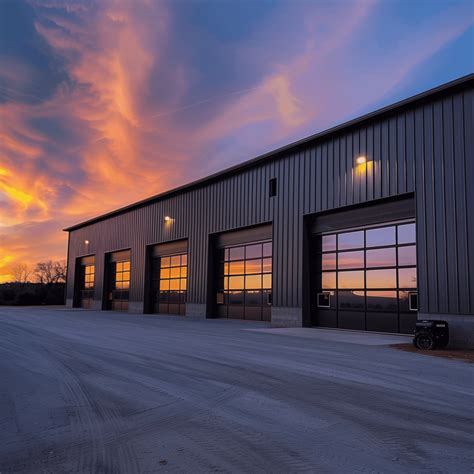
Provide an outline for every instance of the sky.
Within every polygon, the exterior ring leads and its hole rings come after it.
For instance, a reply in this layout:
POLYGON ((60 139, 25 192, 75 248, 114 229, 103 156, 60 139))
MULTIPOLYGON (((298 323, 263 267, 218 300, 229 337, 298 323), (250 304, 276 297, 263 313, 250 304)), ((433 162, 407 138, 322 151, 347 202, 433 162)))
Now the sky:
POLYGON ((474 2, 470 0, 322 0, 210 0, 82 0, 0 0, 0 282, 11 280, 11 265, 20 262, 33 267, 36 262, 66 258, 67 237, 62 228, 199 178, 389 104, 470 73, 474 72, 474 2))

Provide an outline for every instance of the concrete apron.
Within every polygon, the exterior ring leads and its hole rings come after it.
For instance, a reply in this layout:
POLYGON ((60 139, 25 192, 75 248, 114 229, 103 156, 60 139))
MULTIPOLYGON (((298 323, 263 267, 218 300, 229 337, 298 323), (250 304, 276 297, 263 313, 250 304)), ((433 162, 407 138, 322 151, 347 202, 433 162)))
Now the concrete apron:
POLYGON ((248 331, 262 332, 277 335, 309 338, 311 339, 347 343, 369 346, 381 346, 395 344, 409 343, 413 341, 413 336, 394 334, 376 333, 361 331, 357 331, 338 329, 314 328, 249 328, 248 331))

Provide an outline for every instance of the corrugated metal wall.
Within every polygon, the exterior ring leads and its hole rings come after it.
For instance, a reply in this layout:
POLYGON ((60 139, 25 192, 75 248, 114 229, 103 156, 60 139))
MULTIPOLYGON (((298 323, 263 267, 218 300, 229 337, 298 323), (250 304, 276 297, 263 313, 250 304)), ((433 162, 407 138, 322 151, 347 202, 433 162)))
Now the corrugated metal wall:
MULTIPOLYGON (((194 189, 186 190, 179 194, 71 232, 69 264, 72 269, 75 257, 89 253, 96 254, 96 299, 101 299, 104 253, 131 247, 132 257, 131 301, 143 301, 145 254, 146 245, 187 237, 189 245, 188 302, 205 303, 206 295, 208 238, 209 234, 266 222, 273 222, 274 262, 274 306, 297 307, 302 306, 303 215, 406 193, 416 191, 420 309, 424 312, 474 313, 474 247, 471 241, 474 237, 474 217, 473 90, 471 81, 469 88, 457 93, 445 93, 437 99, 406 106, 385 116, 322 138, 275 159, 194 189), (273 177, 278 178, 278 195, 272 198, 268 197, 268 180, 273 177), (355 159, 362 154, 368 157, 368 166, 356 166, 355 159), (175 220, 170 224, 163 223, 166 214, 175 220), (84 239, 90 240, 89 249, 85 249, 84 239)), ((71 271, 68 281, 68 299, 73 295, 73 275, 71 271)))

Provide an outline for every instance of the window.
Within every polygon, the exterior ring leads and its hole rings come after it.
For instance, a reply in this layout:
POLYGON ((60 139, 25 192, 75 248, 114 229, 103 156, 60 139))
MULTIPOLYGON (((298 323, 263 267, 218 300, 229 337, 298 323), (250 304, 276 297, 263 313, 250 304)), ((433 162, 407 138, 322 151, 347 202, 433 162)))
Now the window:
POLYGON ((342 250, 360 248, 364 248, 364 231, 358 231, 354 232, 344 233, 339 234, 337 241, 338 246, 338 250, 342 250))
MULTIPOLYGON (((337 320, 343 311, 342 318, 347 318, 348 312, 357 311, 367 313, 361 317, 361 321, 373 321, 377 318, 382 318, 387 314, 407 315, 410 311, 416 311, 418 307, 416 266, 415 223, 411 222, 331 233, 320 236, 318 253, 319 282, 316 289, 315 303, 327 317, 327 312, 333 311, 337 320)), ((399 322, 400 329, 403 323, 399 322)))
POLYGON ((111 306, 113 310, 128 310, 128 305, 130 282, 130 260, 124 260, 122 261, 112 262, 112 285, 111 306))
MULTIPOLYGON (((187 285, 187 253, 158 257, 153 260, 154 273, 157 273, 159 268, 159 278, 153 280, 152 285, 153 285, 155 312, 170 314, 185 314, 185 308, 187 285)), ((236 266, 239 263, 235 262, 236 266)))
POLYGON ((91 301, 94 296, 95 274, 95 268, 94 264, 86 264, 81 266, 81 273, 80 302, 80 306, 84 308, 91 308, 91 301))
POLYGON ((217 265, 218 272, 216 286, 217 291, 216 300, 218 307, 218 315, 225 317, 233 317, 247 319, 269 320, 270 314, 268 310, 271 304, 272 280, 272 246, 270 241, 235 246, 231 246, 218 250, 219 261, 217 265))
POLYGON ((94 265, 85 265, 84 268, 84 281, 83 290, 91 290, 94 288, 95 276, 95 269, 94 265))
POLYGON ((271 178, 269 181, 269 197, 273 197, 277 195, 277 178, 271 178))

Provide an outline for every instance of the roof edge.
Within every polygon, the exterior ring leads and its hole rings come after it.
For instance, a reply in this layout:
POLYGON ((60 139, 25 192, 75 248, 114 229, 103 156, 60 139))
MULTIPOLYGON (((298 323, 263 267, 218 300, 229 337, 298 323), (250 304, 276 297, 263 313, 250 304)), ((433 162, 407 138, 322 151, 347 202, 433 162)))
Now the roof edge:
POLYGON ((66 233, 106 219, 141 207, 151 203, 179 193, 183 191, 192 189, 214 181, 218 179, 257 165, 261 162, 273 156, 275 157, 292 149, 297 148, 310 142, 335 133, 388 113, 400 108, 417 102, 438 94, 468 83, 474 81, 474 72, 412 96, 345 122, 278 148, 209 175, 144 199, 125 206, 94 217, 63 229, 66 233))

